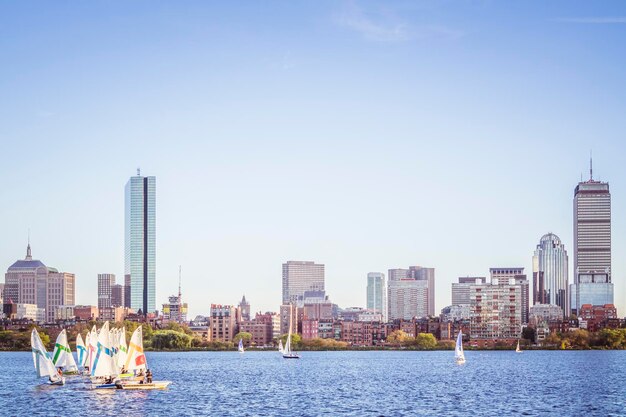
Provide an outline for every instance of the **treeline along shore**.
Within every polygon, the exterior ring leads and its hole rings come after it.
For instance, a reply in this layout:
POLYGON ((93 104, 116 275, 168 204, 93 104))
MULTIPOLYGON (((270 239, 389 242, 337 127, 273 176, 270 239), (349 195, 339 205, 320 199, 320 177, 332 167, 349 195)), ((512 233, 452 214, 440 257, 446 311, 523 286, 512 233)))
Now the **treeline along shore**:
MULTIPOLYGON (((280 340, 276 339, 269 346, 255 346, 251 342, 252 334, 240 331, 231 341, 208 341, 196 335, 185 325, 171 322, 161 328, 155 329, 143 322, 144 348, 150 351, 227 351, 236 350, 239 340, 242 339, 247 349, 260 351, 276 349, 280 340)), ((400 330, 396 330, 388 335, 384 343, 374 346, 355 346, 343 341, 319 338, 304 340, 297 334, 292 335, 292 346, 294 350, 305 351, 369 350, 454 350, 454 340, 438 340, 430 333, 420 333, 415 338, 400 330)), ((523 350, 619 350, 626 349, 626 328, 612 329, 605 328, 596 332, 578 329, 562 333, 554 332, 540 342, 534 343, 529 339, 520 338, 520 344, 523 350)), ((57 336, 63 328, 59 327, 39 327, 34 324, 25 324, 18 326, 4 326, 0 333, 0 351, 31 351, 30 336, 32 328, 36 327, 40 334, 43 342, 48 349, 52 350, 57 336)), ((71 346, 75 346, 76 337, 79 333, 84 336, 95 324, 99 328, 102 323, 86 322, 65 328, 71 346)), ((140 323, 128 321, 114 323, 111 327, 126 328, 127 341, 140 323)), ((466 350, 510 350, 515 348, 508 342, 496 343, 492 347, 476 349, 466 343, 466 350)), ((287 335, 282 335, 281 340, 285 343, 287 335)))

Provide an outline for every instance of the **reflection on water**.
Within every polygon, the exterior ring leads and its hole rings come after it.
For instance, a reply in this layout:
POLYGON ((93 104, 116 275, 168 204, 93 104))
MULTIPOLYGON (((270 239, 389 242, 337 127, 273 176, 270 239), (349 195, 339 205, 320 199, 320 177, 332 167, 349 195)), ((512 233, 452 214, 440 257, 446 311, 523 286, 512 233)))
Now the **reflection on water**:
POLYGON ((164 391, 92 390, 82 377, 67 377, 66 386, 50 386, 35 377, 30 353, 1 352, 0 357, 0 410, 12 410, 8 415, 26 416, 49 415, 88 415, 96 413, 103 416, 136 415, 247 415, 316 416, 320 415, 385 416, 412 415, 499 415, 516 414, 539 415, 624 415, 626 392, 622 379, 626 372, 626 352, 617 351, 555 352, 526 352, 522 355, 511 352, 466 352, 467 363, 462 366, 455 365, 452 352, 405 352, 303 352, 301 360, 284 360, 275 352, 247 352, 243 355, 233 352, 148 353, 148 360, 157 380, 170 380, 174 383, 164 391))

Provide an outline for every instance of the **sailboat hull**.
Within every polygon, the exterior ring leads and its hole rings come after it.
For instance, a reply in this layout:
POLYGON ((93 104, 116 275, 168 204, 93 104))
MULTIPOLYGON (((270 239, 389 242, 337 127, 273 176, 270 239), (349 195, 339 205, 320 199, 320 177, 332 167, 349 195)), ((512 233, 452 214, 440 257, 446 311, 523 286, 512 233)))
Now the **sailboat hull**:
POLYGON ((283 358, 288 359, 300 359, 299 355, 295 354, 283 354, 283 358))
POLYGON ((463 358, 457 358, 456 361, 457 364, 463 364, 467 361, 463 358))
POLYGON ((144 383, 142 384, 134 382, 132 383, 123 383, 117 384, 117 389, 134 390, 157 390, 166 389, 171 383, 171 381, 155 381, 151 383, 144 383))

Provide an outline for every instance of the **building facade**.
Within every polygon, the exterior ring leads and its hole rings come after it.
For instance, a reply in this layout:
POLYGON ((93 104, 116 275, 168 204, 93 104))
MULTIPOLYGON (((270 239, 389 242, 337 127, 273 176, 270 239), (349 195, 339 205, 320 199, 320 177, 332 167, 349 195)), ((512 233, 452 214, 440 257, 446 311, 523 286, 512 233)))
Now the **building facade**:
POLYGON ((325 291, 325 268, 324 264, 317 264, 311 261, 288 261, 282 265, 282 301, 283 305, 292 303, 301 307, 303 303, 304 295, 305 291, 325 291))
POLYGON ((245 295, 243 295, 242 299, 239 304, 239 308, 241 313, 242 321, 247 321, 251 320, 250 308, 250 304, 246 299, 245 295))
POLYGON ((138 170, 138 175, 130 178, 125 187, 125 275, 130 276, 130 307, 136 311, 141 310, 143 316, 156 311, 155 289, 156 279, 156 178, 152 176, 142 177, 138 170))
POLYGON ((215 341, 230 342, 232 341, 234 337, 238 332, 239 313, 236 307, 228 305, 224 305, 212 304, 210 311, 210 322, 211 340, 215 341))
POLYGON ((162 306, 162 312, 164 321, 171 321, 179 323, 187 323, 187 317, 188 307, 187 303, 183 303, 181 297, 173 295, 168 298, 168 303, 164 303, 162 306))
POLYGON ((38 260, 32 258, 30 243, 28 245, 25 259, 17 261, 9 267, 5 275, 5 300, 18 304, 33 304, 45 310, 46 321, 53 322, 55 318, 56 308, 61 305, 75 305, 75 277, 73 273, 59 272, 56 268, 48 267, 38 260))
POLYGON ((125 304, 125 291, 126 287, 120 284, 116 284, 111 286, 111 307, 127 307, 125 304))
POLYGON ((471 277, 459 277, 457 283, 452 283, 452 295, 451 299, 452 305, 470 305, 470 285, 481 284, 486 284, 486 277, 471 277))
POLYGON ((515 339, 520 337, 522 321, 522 290, 520 285, 502 283, 497 285, 487 284, 470 286, 470 339, 515 339))
POLYGON ((371 272, 367 274, 367 284, 366 305, 367 309, 378 311, 383 315, 383 319, 386 323, 388 314, 387 303, 387 287, 384 273, 376 272, 371 272))
POLYGON ((593 180, 592 170, 590 168, 590 179, 585 182, 580 182, 575 189, 574 198, 574 281, 571 287, 571 309, 574 314, 578 314, 581 306, 585 304, 598 305, 613 304, 613 287, 611 273, 611 197, 608 183, 593 180))
POLYGON ((504 268, 490 268, 491 280, 492 285, 509 285, 514 284, 520 286, 521 296, 520 300, 521 304, 521 319, 523 324, 528 323, 530 300, 530 288, 529 283, 522 267, 506 267, 504 268))
POLYGON ((112 286, 115 285, 116 279, 115 274, 106 273, 102 273, 97 275, 98 283, 98 308, 104 308, 111 307, 112 290, 112 286))
POLYGON ((536 248, 533 258, 533 304, 549 304, 558 305, 562 310, 563 314, 569 314, 568 279, 568 256, 564 246, 559 237, 552 233, 548 233, 541 238, 539 243, 536 248))
POLYGON ((398 280, 389 281, 388 290, 388 320, 393 320, 400 319, 409 320, 415 317, 424 317, 428 316, 428 280, 402 279, 398 280))

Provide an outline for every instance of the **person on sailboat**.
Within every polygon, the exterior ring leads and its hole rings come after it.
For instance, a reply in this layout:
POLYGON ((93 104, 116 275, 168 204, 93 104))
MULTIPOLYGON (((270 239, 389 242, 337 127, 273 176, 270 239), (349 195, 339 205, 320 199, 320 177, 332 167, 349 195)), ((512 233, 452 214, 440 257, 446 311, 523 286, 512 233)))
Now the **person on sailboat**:
POLYGON ((150 369, 148 369, 146 375, 146 379, 148 384, 151 384, 152 382, 152 373, 150 369))

